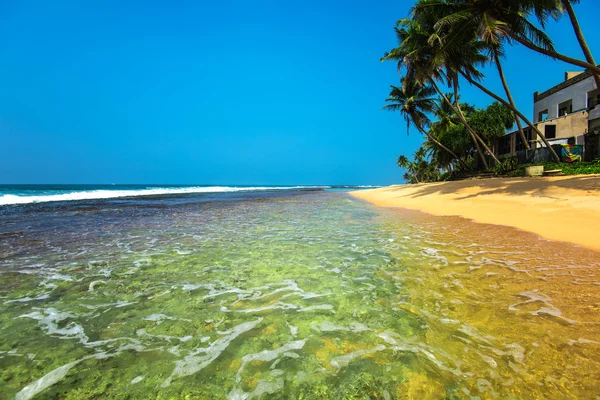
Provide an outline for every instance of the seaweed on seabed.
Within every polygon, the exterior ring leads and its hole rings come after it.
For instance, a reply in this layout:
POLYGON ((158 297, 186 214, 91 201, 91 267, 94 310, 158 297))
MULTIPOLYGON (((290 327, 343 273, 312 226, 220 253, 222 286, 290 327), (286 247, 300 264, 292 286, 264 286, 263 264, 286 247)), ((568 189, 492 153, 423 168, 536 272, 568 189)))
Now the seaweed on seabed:
POLYGON ((315 385, 308 382, 301 385, 297 390, 297 395, 296 399, 300 400, 319 399, 344 400, 350 400, 367 399, 380 400, 395 399, 395 388, 399 382, 393 380, 376 377, 371 373, 367 372, 361 372, 353 374, 345 374, 345 376, 341 381, 333 382, 334 378, 329 382, 321 382, 315 385))
POLYGON ((443 383, 440 378, 412 372, 401 367, 389 369, 385 372, 373 369, 369 362, 364 362, 360 371, 344 374, 343 378, 333 376, 318 382, 304 382, 295 389, 293 393, 282 394, 281 398, 293 398, 298 400, 321 399, 344 400, 363 400, 367 399, 374 400, 396 400, 407 399, 430 400, 457 400, 465 398, 458 387, 458 383, 443 383))

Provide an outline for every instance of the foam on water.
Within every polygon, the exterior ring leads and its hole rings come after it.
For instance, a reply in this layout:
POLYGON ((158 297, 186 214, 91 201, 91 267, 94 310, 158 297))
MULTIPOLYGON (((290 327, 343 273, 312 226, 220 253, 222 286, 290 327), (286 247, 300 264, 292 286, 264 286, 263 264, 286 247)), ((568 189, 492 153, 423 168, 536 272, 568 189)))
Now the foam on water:
POLYGON ((182 359, 177 361, 175 368, 169 377, 162 383, 161 387, 166 387, 170 385, 173 379, 194 374, 202 370, 218 357, 229 345, 235 339, 243 333, 250 331, 263 321, 263 317, 256 320, 243 323, 223 333, 225 335, 211 343, 209 347, 205 348, 197 348, 182 359))
POLYGON ((378 345, 371 349, 360 350, 340 356, 336 357, 331 360, 331 365, 339 370, 340 369, 349 365, 351 361, 357 358, 377 352, 385 350, 386 346, 382 345, 378 345))
POLYGON ((212 187, 158 188, 135 190, 106 190, 76 191, 58 194, 36 195, 30 195, 32 196, 7 194, 0 196, 0 205, 10 205, 49 202, 85 200, 106 199, 129 197, 168 195, 180 194, 211 193, 245 192, 254 191, 277 191, 307 189, 317 189, 326 187, 303 186, 285 187, 236 187, 214 186, 212 187))
POLYGON ((49 309, 44 309, 27 314, 21 315, 17 318, 29 318, 37 320, 48 335, 54 335, 63 336, 67 338, 74 338, 79 339, 82 343, 86 343, 88 339, 82 326, 72 321, 67 324, 65 328, 60 328, 59 323, 65 320, 75 318, 76 316, 67 312, 63 312, 59 311, 54 308, 47 308, 49 309))
POLYGON ((66 376, 73 367, 83 361, 83 358, 64 365, 48 373, 41 378, 25 387, 15 395, 15 400, 29 400, 42 391, 58 382, 66 376))

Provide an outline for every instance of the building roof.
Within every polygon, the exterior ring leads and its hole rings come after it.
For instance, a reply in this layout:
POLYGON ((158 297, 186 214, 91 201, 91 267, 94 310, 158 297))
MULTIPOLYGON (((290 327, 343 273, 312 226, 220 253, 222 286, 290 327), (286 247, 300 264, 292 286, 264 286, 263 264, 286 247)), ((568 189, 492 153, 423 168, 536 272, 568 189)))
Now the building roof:
POLYGON ((552 95, 568 87, 585 80, 593 75, 592 70, 588 70, 571 78, 541 93, 537 92, 534 93, 534 104, 542 100, 547 97, 552 95))

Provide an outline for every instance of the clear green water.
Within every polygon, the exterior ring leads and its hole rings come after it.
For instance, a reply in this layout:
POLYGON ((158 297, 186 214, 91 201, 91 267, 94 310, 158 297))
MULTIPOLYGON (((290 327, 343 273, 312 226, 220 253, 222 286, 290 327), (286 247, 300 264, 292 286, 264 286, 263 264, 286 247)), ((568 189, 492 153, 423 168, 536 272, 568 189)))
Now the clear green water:
POLYGON ((381 399, 594 398, 600 394, 600 359, 598 254, 554 245, 525 234, 519 241, 515 230, 433 219, 376 208, 338 193, 310 193, 202 203, 163 204, 159 202, 42 210, 33 216, 22 209, 13 223, 20 227, 37 218, 28 230, 11 229, 1 249, 0 332, 0 398, 121 399, 217 399, 381 399))

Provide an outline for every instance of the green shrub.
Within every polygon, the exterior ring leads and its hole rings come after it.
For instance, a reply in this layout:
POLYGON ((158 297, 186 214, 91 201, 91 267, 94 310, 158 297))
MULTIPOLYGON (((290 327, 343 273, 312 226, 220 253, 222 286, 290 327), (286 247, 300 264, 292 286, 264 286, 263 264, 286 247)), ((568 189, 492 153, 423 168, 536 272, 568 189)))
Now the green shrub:
POLYGON ((599 159, 589 162, 562 163, 548 162, 529 164, 519 165, 516 172, 523 176, 525 167, 530 166, 544 166, 544 170, 562 170, 563 173, 567 175, 592 174, 600 174, 600 159, 599 159))
POLYGON ((494 168, 494 172, 498 175, 504 175, 510 173, 514 171, 518 168, 518 159, 515 157, 508 157, 502 160, 501 161, 501 162, 496 164, 494 168))

